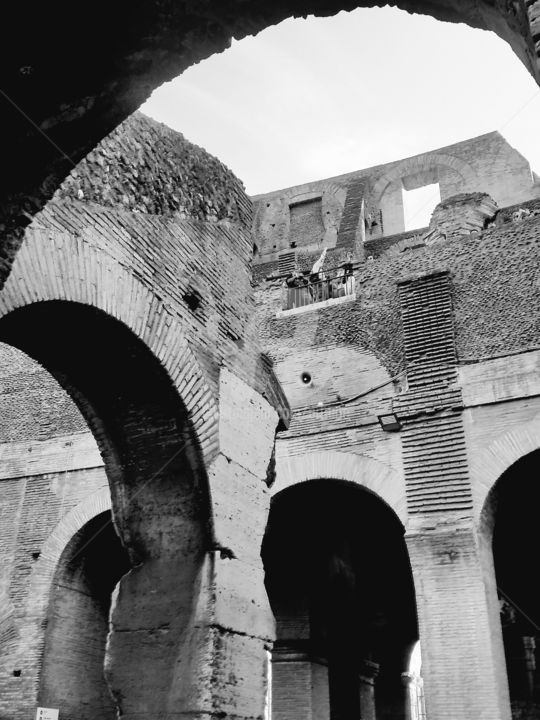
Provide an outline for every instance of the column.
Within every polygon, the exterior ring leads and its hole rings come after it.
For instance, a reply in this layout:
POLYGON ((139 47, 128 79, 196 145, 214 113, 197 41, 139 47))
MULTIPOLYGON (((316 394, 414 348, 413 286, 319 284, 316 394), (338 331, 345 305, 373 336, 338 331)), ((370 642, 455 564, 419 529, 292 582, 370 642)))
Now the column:
POLYGON ((511 720, 510 703, 490 538, 479 533, 472 525, 472 521, 451 522, 450 517, 440 518, 433 516, 429 519, 424 516, 423 522, 411 523, 406 536, 415 583, 422 656, 422 676, 424 680, 426 711, 429 720, 511 720))
POLYGON ((360 664, 359 682, 360 702, 360 714, 361 720, 376 720, 375 691, 375 680, 379 671, 379 664, 366 660, 362 660, 360 664))

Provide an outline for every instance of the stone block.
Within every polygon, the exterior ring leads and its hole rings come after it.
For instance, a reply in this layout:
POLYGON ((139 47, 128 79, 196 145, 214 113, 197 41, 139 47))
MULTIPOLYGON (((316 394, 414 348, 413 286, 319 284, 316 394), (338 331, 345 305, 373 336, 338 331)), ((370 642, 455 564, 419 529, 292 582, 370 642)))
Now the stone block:
POLYGON ((275 430, 278 421, 277 414, 264 398, 243 381, 223 367, 220 374, 219 399, 220 412, 219 427, 220 449, 223 454, 243 467, 258 478, 265 479, 268 465, 273 447, 275 430))
POLYGON ((269 511, 270 495, 263 480, 254 476, 238 463, 229 460, 221 453, 214 461, 208 471, 208 477, 212 504, 214 541, 217 547, 225 550, 237 558, 257 566, 260 561, 260 551, 269 511))

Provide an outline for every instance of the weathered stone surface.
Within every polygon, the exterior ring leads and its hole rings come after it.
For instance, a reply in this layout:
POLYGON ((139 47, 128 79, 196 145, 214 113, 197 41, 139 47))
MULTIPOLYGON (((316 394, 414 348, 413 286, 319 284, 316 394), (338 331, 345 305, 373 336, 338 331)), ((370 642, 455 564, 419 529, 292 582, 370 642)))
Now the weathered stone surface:
POLYGON ((258 566, 260 562, 260 550, 267 519, 270 501, 270 495, 263 480, 228 458, 221 453, 208 468, 208 475, 212 504, 214 509, 213 520, 214 543, 226 554, 258 566), (243 518, 242 522, 237 522, 240 514, 243 518))
POLYGON ((425 244, 432 244, 438 241, 453 237, 466 236, 478 236, 485 228, 487 224, 495 215, 498 208, 494 200, 487 193, 466 193, 454 196, 438 204, 433 213, 428 231, 423 237, 425 244))

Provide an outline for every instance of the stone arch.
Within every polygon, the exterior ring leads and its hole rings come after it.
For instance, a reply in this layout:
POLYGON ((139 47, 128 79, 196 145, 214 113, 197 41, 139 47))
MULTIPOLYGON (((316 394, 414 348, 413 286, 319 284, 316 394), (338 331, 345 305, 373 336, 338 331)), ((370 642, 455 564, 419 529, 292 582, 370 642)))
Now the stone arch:
POLYGON ((457 172, 463 179, 465 183, 472 183, 476 178, 476 174, 474 170, 470 165, 460 158, 442 153, 431 153, 407 159, 401 162, 381 176, 374 186, 373 193, 374 200, 378 204, 390 184, 397 181, 406 176, 428 170, 436 166, 448 167, 457 172))
POLYGON ((68 541, 56 565, 48 598, 45 628, 39 673, 38 706, 59 708, 62 717, 68 720, 89 720, 97 716, 111 720, 117 716, 104 676, 105 648, 108 631, 108 621, 114 589, 120 580, 131 569, 127 554, 114 530, 110 510, 105 510, 84 523, 68 541))
POLYGON ((286 716, 290 707, 305 707, 325 718, 339 713, 346 717, 375 717, 376 712, 401 717, 406 707, 401 674, 407 669, 411 644, 418 639, 415 593, 408 552, 404 539, 405 505, 394 488, 400 485, 398 473, 376 460, 352 453, 320 452, 277 459, 271 509, 262 549, 266 586, 276 623, 276 640, 273 650, 274 673, 272 681, 273 705, 277 714, 286 716), (385 616, 381 624, 392 628, 383 640, 369 618, 385 616), (383 609, 376 598, 392 598, 383 609), (309 693, 312 686, 317 688, 317 698, 309 693))
POLYGON ((112 509, 109 488, 103 488, 90 494, 62 517, 41 547, 39 557, 33 566, 28 581, 29 588, 23 614, 26 619, 25 625, 21 627, 12 617, 4 615, 3 620, 12 620, 12 630, 0 639, 0 643, 3 647, 3 651, 13 659, 18 667, 26 667, 28 663, 28 647, 37 654, 41 654, 43 643, 43 629, 53 576, 62 553, 71 539, 84 525, 103 512, 112 509))
MULTIPOLYGON (((175 667, 168 662, 170 655, 186 660, 194 650, 185 643, 200 593, 206 552, 213 545, 209 490, 203 454, 211 451, 217 414, 209 391, 183 337, 182 328, 174 312, 106 252, 101 252, 80 238, 37 231, 25 240, 11 276, 0 294, 0 338, 18 348, 44 366, 72 396, 94 434, 104 460, 112 498, 116 528, 136 570, 123 576, 113 609, 113 628, 122 626, 122 632, 111 631, 108 644, 108 680, 116 698, 122 697, 123 709, 127 714, 144 704, 154 716, 162 714, 168 694, 157 690, 175 684, 175 667), (156 673, 147 685, 133 685, 136 668, 147 665, 156 673), (155 624, 168 626, 168 634, 155 633, 155 624), (210 422, 202 417, 209 410, 210 422)), ((30 712, 28 696, 20 699, 20 717, 30 712)))
POLYGON ((41 584, 48 576, 50 570, 55 568, 63 551, 73 536, 78 532, 89 522, 102 513, 112 509, 110 494, 108 488, 103 488, 89 495, 63 516, 42 546, 40 556, 32 576, 32 583, 41 584))
MULTIPOLYGON (((111 500, 109 488, 104 487, 88 495, 62 517, 46 539, 41 548, 39 557, 33 566, 28 582, 29 588, 24 615, 26 622, 22 631, 24 635, 24 642, 18 644, 20 654, 25 654, 29 646, 42 657, 44 638, 43 632, 54 574, 63 553, 74 536, 86 525, 101 514, 111 510, 111 500)), ((19 665, 24 666, 24 659, 21 655, 19 665)))
POLYGON ((276 479, 271 491, 274 495, 291 486, 314 479, 332 479, 349 481, 367 490, 380 498, 394 512, 405 528, 407 521, 407 511, 404 478, 393 469, 379 461, 363 455, 333 451, 324 451, 289 457, 279 457, 276 461, 276 479))
POLYGON ((490 493, 503 473, 524 456, 540 448, 540 413, 529 422, 522 424, 496 438, 484 449, 475 455, 470 464, 470 476, 472 488, 475 517, 478 523, 484 514, 490 493))
POLYGON ((32 227, 28 231, 13 266, 11 275, 0 293, 0 318, 14 310, 34 303, 59 300, 79 303, 99 309, 123 323, 145 344, 163 366, 186 406, 199 442, 204 457, 212 455, 218 444, 217 409, 213 395, 193 354, 185 339, 184 330, 180 320, 171 307, 161 300, 114 256, 80 238, 64 233, 51 232, 32 227), (157 331, 167 328, 166 334, 157 331), (206 412, 211 407, 215 412, 206 412))
MULTIPOLYGON (((321 2, 291 0, 283 5, 267 4, 255 7, 245 3, 227 4, 212 3, 204 14, 197 6, 181 2, 163 11, 159 3, 147 2, 131 15, 129 39, 120 46, 112 40, 121 34, 126 19, 121 10, 114 11, 100 0, 92 9, 84 28, 67 13, 34 13, 30 25, 17 4, 6 7, 4 22, 17 57, 29 46, 42 86, 49 88, 45 96, 36 92, 36 84, 30 80, 35 66, 22 66, 17 73, 8 66, 4 84, 7 99, 14 97, 36 129, 33 133, 26 119, 13 111, 7 113, 2 150, 5 180, 2 197, 2 218, 5 240, 0 265, 0 280, 6 277, 11 262, 20 244, 28 217, 41 208, 76 162, 86 155, 103 137, 140 106, 156 87, 176 76, 189 66, 228 47, 231 36, 237 39, 252 35, 291 16, 330 15, 360 7, 372 7, 376 3, 325 0, 321 2), (72 47, 68 42, 74 43, 82 62, 78 65, 77 82, 63 60, 72 47), (103 16, 107 16, 107 34, 99 49, 100 62, 96 62, 95 28, 103 16), (42 137, 43 129, 55 138, 49 145, 42 137)), ((425 0, 400 0, 396 5, 409 12, 423 13, 444 21, 464 23, 494 32, 507 41, 539 83, 540 79, 540 51, 537 40, 538 2, 523 4, 457 1, 450 6, 425 0)))

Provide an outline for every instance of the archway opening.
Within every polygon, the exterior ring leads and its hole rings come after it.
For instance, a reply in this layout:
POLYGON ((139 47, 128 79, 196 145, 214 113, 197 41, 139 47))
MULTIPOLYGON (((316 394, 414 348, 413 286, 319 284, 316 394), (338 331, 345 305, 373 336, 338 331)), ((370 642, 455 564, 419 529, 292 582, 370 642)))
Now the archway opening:
POLYGON ((208 514, 207 496, 203 468, 185 407, 161 364, 128 327, 100 310, 73 302, 50 301, 33 304, 13 311, 0 320, 0 340, 17 347, 44 366, 71 395, 94 434, 103 457, 111 489, 116 525, 133 559, 139 561, 162 549, 170 533, 170 541, 183 539, 186 548, 202 547, 206 537, 208 514), (160 528, 159 537, 152 537, 151 526, 157 521, 147 511, 148 505, 163 510, 168 521, 160 528), (129 507, 129 528, 124 519, 129 507))
POLYGON ((299 719, 312 716, 324 720, 355 720, 359 717, 375 720, 395 720, 407 717, 409 699, 402 674, 407 672, 411 649, 418 638, 414 589, 401 523, 390 509, 377 497, 353 484, 332 480, 316 480, 293 486, 279 493, 273 500, 263 546, 267 591, 276 620, 277 636, 272 659, 272 713, 275 720, 299 719))
MULTIPOLYGON (((104 566, 110 561, 106 553, 100 570, 96 561, 106 539, 119 546, 109 525, 97 536, 94 555, 77 554, 75 566, 67 557, 60 584, 68 587, 70 598, 81 589, 93 599, 88 613, 94 618, 90 626, 72 625, 81 645, 94 628, 95 665, 84 681, 71 669, 64 666, 63 677, 58 671, 58 663, 45 667, 46 678, 57 677, 48 684, 68 706, 60 709, 60 716, 81 717, 105 696, 102 676, 97 674, 97 658, 104 648, 103 625, 112 586, 122 577, 123 589, 113 607, 115 626, 122 630, 110 634, 106 659, 107 679, 117 705, 122 701, 125 712, 144 703, 158 714, 165 699, 154 689, 157 682, 168 682, 175 669, 168 659, 173 655, 190 663, 193 612, 201 581, 200 572, 209 538, 209 508, 204 469, 187 411, 164 368, 145 344, 125 325, 101 311, 76 303, 55 301, 38 303, 17 309, 0 319, 0 341, 18 348, 45 367, 74 400, 96 440, 102 456, 111 494, 115 527, 136 572, 124 574, 126 563, 117 556, 110 575, 104 566), (133 685, 134 665, 151 669, 144 682, 133 685), (155 632, 157 627, 167 626, 167 633, 155 632)), ((52 624, 48 636, 48 646, 59 647, 57 614, 61 619, 66 597, 55 595, 52 624)), ((37 681, 32 688, 29 678, 20 702, 25 714, 32 711, 37 681)), ((79 655, 76 664, 85 666, 79 655)), ((43 641, 36 636, 34 645, 43 641)))
POLYGON ((97 717, 112 720, 116 717, 116 710, 104 677, 104 659, 112 592, 120 579, 130 568, 129 559, 114 530, 110 511, 99 515, 85 525, 71 540, 62 554, 54 577, 48 611, 38 703, 41 707, 60 708, 64 720, 90 720, 97 717))
POLYGON ((534 551, 540 544, 540 525, 538 521, 538 509, 540 505, 540 487, 538 483, 538 475, 540 464, 540 449, 523 457, 513 465, 499 478, 489 498, 488 507, 493 525, 493 553, 499 600, 501 621, 513 720, 540 720, 540 586, 534 580, 534 551))
POLYGON ((43 663, 43 647, 50 595, 56 564, 69 536, 87 519, 111 506, 108 485, 99 451, 84 419, 75 404, 54 378, 38 363, 13 346, 0 343, 0 485, 2 517, 0 549, 0 602, 3 618, 0 658, 0 716, 25 717, 34 715, 43 663))

